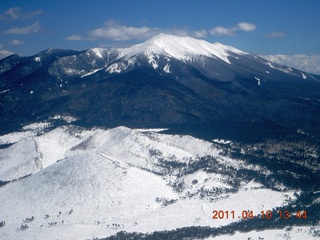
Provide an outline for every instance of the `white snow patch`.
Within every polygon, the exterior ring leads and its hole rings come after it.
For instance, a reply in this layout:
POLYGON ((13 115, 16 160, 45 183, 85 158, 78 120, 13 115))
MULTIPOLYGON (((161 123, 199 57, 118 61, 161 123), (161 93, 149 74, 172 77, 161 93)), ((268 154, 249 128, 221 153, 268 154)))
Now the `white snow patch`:
MULTIPOLYGON (((272 68, 283 72, 289 74, 293 75, 298 77, 301 76, 305 79, 306 79, 306 74, 303 74, 305 73, 299 71, 295 71, 295 70, 289 67, 283 66, 284 65, 279 65, 276 63, 273 65, 271 62, 267 61, 267 64, 272 68)), ((316 78, 315 80, 317 81, 316 78)))
POLYGON ((154 69, 157 69, 158 68, 158 64, 154 57, 155 56, 149 55, 148 56, 148 60, 149 64, 151 64, 154 69))
POLYGON ((316 81, 316 82, 320 82, 320 80, 316 79, 316 78, 309 74, 307 75, 316 81))
POLYGON ((106 68, 106 72, 109 71, 109 73, 115 73, 113 72, 117 73, 120 73, 122 71, 121 66, 121 64, 119 63, 115 63, 111 65, 106 68))
POLYGON ((141 132, 160 132, 168 130, 170 128, 143 128, 141 129, 134 129, 141 132))
POLYGON ((97 48, 92 48, 91 50, 94 54, 100 58, 104 58, 102 56, 102 53, 103 49, 97 48))
POLYGON ((315 200, 314 201, 313 203, 320 203, 320 197, 315 200))
POLYGON ((268 61, 267 63, 271 68, 275 69, 275 67, 271 64, 272 63, 268 61))
POLYGON ((70 123, 78 120, 78 119, 72 116, 68 115, 56 115, 54 116, 49 118, 49 119, 58 120, 56 119, 61 119, 68 123, 70 123))
POLYGON ((261 85, 261 81, 260 78, 255 77, 255 78, 258 82, 259 87, 261 85))
POLYGON ((41 62, 41 58, 40 57, 36 57, 33 59, 37 62, 41 62))
POLYGON ((209 202, 195 198, 179 200, 172 204, 162 209, 158 209, 154 210, 152 215, 157 216, 155 220, 152 217, 144 215, 141 219, 136 219, 138 225, 128 229, 131 231, 148 232, 156 230, 157 231, 170 230, 189 226, 204 226, 217 227, 230 224, 230 223, 238 221, 238 216, 241 216, 242 211, 249 209, 256 215, 263 210, 268 209, 272 210, 274 207, 286 204, 287 194, 292 197, 293 193, 287 193, 283 194, 275 191, 264 189, 257 189, 255 190, 240 191, 236 193, 228 195, 214 202, 209 202), (229 211, 234 210, 235 214, 235 219, 222 219, 212 220, 212 211, 216 209, 217 210, 229 211), (186 218, 186 214, 191 217, 186 218), (175 219, 174 224, 171 219, 175 219))
POLYGON ((163 71, 167 73, 171 73, 170 69, 170 65, 168 64, 167 63, 163 69, 163 71))
POLYGON ((0 94, 10 91, 12 89, 7 89, 2 91, 1 90, 0 94))
POLYGON ((35 159, 36 159, 38 155, 36 149, 35 142, 30 138, 26 138, 13 145, 8 148, 0 150, 0 181, 9 181, 16 180, 29 174, 36 172, 40 170, 37 166, 35 159))
POLYGON ((226 144, 224 145, 232 143, 231 141, 222 139, 213 139, 212 141, 216 143, 222 144, 226 144))
POLYGON ((0 136, 0 145, 9 144, 11 144, 19 141, 25 138, 27 138, 31 136, 35 136, 37 133, 34 131, 26 131, 22 132, 15 132, 7 134, 0 136))
POLYGON ((100 69, 95 69, 81 76, 80 78, 86 77, 91 75, 103 69, 104 68, 98 68, 100 69))

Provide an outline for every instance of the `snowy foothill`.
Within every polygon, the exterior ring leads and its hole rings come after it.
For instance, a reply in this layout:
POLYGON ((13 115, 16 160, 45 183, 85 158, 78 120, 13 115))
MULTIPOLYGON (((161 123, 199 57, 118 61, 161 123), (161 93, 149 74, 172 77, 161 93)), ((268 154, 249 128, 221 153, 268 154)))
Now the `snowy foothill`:
MULTIPOLYGON (((132 129, 125 127, 106 129, 97 128, 89 129, 68 125, 35 135, 26 132, 17 138, 13 145, 0 150, 0 181, 5 182, 0 188, 0 221, 5 221, 6 225, 0 231, 0 239, 91 239, 95 237, 106 237, 121 231, 145 233, 194 226, 203 226, 216 227, 226 225, 239 220, 238 218, 213 220, 212 213, 214 209, 228 211, 232 210, 241 215, 242 210, 249 209, 257 213, 261 211, 285 205, 294 199, 294 191, 277 191, 267 188, 260 183, 253 180, 249 182, 241 181, 238 188, 233 183, 234 177, 219 171, 211 172, 203 168, 197 168, 198 162, 212 159, 217 165, 232 169, 243 168, 253 169, 253 166, 247 165, 243 162, 221 155, 221 150, 217 149, 213 143, 189 136, 161 134, 156 131, 164 129, 132 129)), ((33 129, 34 124, 24 129, 33 129)))

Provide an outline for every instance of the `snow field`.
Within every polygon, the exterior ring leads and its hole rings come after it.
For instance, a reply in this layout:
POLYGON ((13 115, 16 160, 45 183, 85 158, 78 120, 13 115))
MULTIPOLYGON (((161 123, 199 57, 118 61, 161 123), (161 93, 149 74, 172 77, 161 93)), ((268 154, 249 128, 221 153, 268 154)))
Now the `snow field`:
POLYGON ((269 210, 286 204, 289 198, 293 199, 293 192, 279 192, 266 189, 260 184, 256 182, 243 183, 240 189, 232 193, 223 192, 214 198, 208 196, 200 197, 198 193, 200 189, 209 190, 215 187, 226 191, 232 187, 225 182, 231 176, 215 173, 208 173, 201 169, 179 177, 185 187, 180 192, 174 189, 170 181, 175 181, 179 176, 161 175, 161 167, 156 165, 163 158, 175 162, 188 163, 189 159, 209 155, 214 157, 221 163, 231 166, 245 167, 244 163, 238 164, 237 160, 218 155, 220 151, 211 143, 190 136, 168 135, 119 127, 112 129, 94 129, 88 130, 71 126, 63 126, 37 136, 26 136, 11 146, 0 151, 1 175, 2 179, 14 178, 13 172, 19 172, 20 176, 32 175, 0 187, 0 221, 6 221, 6 225, 0 231, 0 239, 87 239, 110 236, 121 230, 132 232, 151 232, 191 226, 206 226, 213 227, 226 225, 237 220, 243 210, 251 210, 256 214, 263 210, 269 210), (212 212, 214 210, 235 211, 236 219, 212 219, 212 212), (29 229, 19 230, 24 223, 28 225, 29 229), (26 223, 22 221, 33 216, 33 221, 26 223), (154 154, 150 153, 150 149, 154 149, 154 154), (187 191, 195 195, 188 196, 187 191))

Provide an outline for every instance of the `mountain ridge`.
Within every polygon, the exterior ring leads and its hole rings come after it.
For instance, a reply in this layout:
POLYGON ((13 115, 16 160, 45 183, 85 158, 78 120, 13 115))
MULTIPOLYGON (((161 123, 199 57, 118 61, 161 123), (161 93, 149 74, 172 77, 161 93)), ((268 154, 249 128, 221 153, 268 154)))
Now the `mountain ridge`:
POLYGON ((270 62, 261 58, 221 44, 216 45, 188 37, 179 37, 162 34, 141 44, 124 49, 92 49, 81 51, 49 49, 30 57, 12 56, 0 61, 0 112, 4 118, 0 120, 3 126, 2 131, 6 129, 17 129, 31 121, 42 121, 57 115, 71 115, 83 123, 109 127, 122 125, 134 127, 164 127, 185 124, 213 124, 228 122, 238 122, 238 126, 248 123, 255 123, 259 125, 270 122, 275 126, 287 128, 292 132, 302 128, 306 132, 320 133, 317 124, 320 95, 319 88, 320 76, 311 74, 270 62), (217 45, 217 49, 206 52, 211 47, 217 45), (218 49, 219 56, 211 53, 218 49))

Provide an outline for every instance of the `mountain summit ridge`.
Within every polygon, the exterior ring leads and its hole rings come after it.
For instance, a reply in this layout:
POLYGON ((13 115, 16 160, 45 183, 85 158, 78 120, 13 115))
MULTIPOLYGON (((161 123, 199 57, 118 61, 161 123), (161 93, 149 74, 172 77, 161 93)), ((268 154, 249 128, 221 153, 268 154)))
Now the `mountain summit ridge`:
POLYGON ((189 60, 194 56, 218 57, 220 59, 228 63, 231 63, 228 59, 228 52, 233 52, 239 54, 247 54, 242 51, 235 48, 218 43, 213 44, 202 40, 186 36, 183 37, 165 34, 162 33, 140 44, 134 45, 128 48, 120 49, 120 57, 130 56, 142 53, 147 55, 151 55, 162 54, 181 60, 185 61, 189 60))

